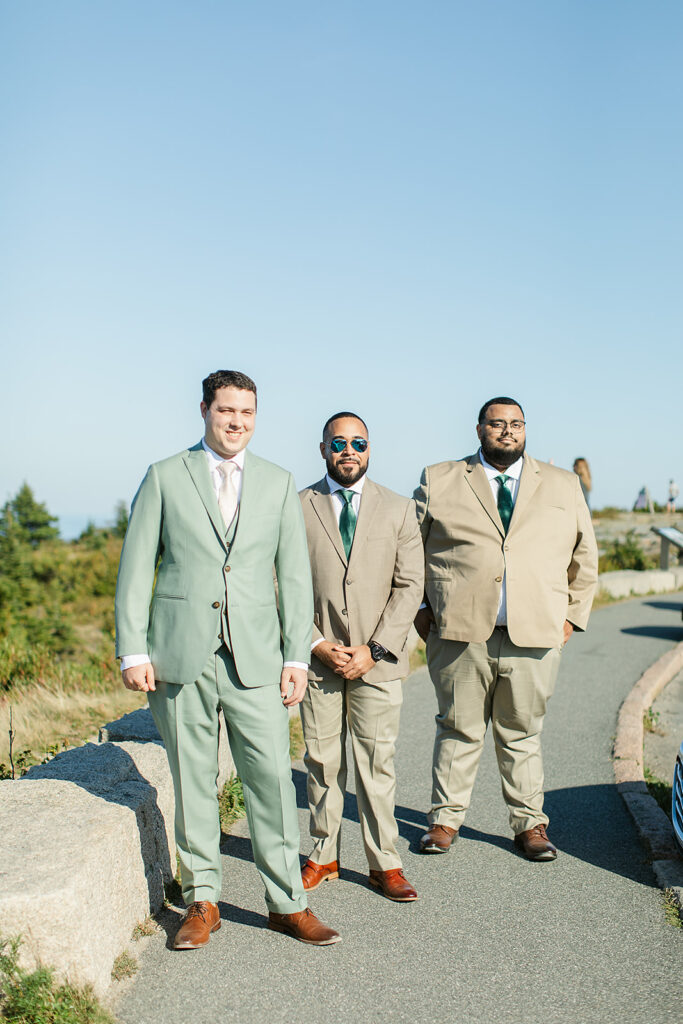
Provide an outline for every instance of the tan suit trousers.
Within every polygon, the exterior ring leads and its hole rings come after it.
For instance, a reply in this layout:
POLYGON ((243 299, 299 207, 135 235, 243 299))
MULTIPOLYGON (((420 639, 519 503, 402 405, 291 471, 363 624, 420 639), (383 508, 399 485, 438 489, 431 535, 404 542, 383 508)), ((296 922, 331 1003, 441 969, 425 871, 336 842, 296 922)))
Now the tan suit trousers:
POLYGON ((432 805, 428 821, 458 829, 462 823, 468 808, 487 728, 491 722, 504 799, 508 808, 511 827, 516 834, 549 821, 543 810, 543 768, 540 739, 547 703, 554 689, 561 656, 559 648, 526 648, 513 645, 506 630, 496 628, 487 642, 470 643, 441 639, 433 629, 427 640, 427 659, 438 702, 437 727, 434 751, 432 805))
POLYGON ((351 733, 358 807, 364 845, 370 869, 385 871, 402 866, 396 847, 398 831, 394 815, 395 787, 394 756, 402 702, 402 680, 372 683, 361 680, 348 681, 341 678, 337 681, 310 681, 301 706, 302 723, 306 745, 305 763, 308 770, 307 791, 311 817, 310 832, 316 843, 309 857, 314 863, 325 864, 340 860, 341 830, 347 774, 346 744, 347 727, 351 733))

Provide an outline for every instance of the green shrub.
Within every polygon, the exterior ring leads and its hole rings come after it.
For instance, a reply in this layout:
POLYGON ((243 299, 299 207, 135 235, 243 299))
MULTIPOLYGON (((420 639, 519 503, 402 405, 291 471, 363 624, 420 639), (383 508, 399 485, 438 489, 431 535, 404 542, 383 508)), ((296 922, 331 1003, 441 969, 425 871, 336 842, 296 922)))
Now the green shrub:
POLYGON ((629 530, 623 540, 618 538, 608 544, 599 559, 599 573, 623 570, 645 570, 655 568, 657 563, 655 559, 645 553, 633 530, 629 530))

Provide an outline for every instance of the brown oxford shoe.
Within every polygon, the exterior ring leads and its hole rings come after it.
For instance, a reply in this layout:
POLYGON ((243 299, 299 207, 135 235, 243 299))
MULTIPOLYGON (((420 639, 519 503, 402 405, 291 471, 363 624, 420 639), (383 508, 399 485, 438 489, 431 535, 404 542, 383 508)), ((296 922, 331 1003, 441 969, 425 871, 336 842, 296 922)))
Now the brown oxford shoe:
POLYGON ((420 850, 424 853, 447 853, 451 846, 455 843, 458 834, 458 830, 445 825, 435 824, 420 838, 420 850))
POLYGON ((381 891, 382 894, 393 901, 406 902, 418 899, 418 895, 416 891, 404 876, 402 869, 393 869, 388 871, 370 870, 369 877, 369 882, 371 886, 381 891))
POLYGON ((339 877, 339 863, 336 861, 323 865, 315 863, 308 859, 302 869, 301 874, 303 886, 304 890, 309 891, 315 889, 324 881, 338 879, 339 877))
POLYGON ((321 945, 327 945, 339 942, 341 938, 338 933, 324 924, 308 908, 303 911, 291 914, 285 914, 269 913, 268 928, 275 931, 288 935, 306 944, 321 945))
POLYGON ((537 861, 549 861, 557 858, 557 850, 547 837, 546 828, 542 823, 514 836, 514 844, 518 851, 524 855, 527 859, 537 861))
POLYGON ((198 901, 190 904, 174 940, 173 948, 177 950, 194 949, 208 944, 211 933, 217 931, 221 926, 219 911, 217 904, 205 901, 198 901))

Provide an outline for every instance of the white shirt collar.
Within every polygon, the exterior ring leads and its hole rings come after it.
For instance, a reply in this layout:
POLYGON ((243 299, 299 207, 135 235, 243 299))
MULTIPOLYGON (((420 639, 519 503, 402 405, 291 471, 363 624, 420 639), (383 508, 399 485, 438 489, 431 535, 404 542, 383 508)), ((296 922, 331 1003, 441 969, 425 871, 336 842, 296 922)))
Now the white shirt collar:
MULTIPOLYGON (((523 455, 504 471, 503 475, 516 480, 520 478, 523 466, 523 455)), ((478 454, 487 476, 490 481, 503 472, 489 464, 483 455, 481 447, 478 454)))
POLYGON ((217 468, 218 464, 227 461, 233 462, 240 470, 244 470, 244 464, 246 448, 241 450, 234 456, 228 460, 218 454, 206 444, 205 440, 203 437, 201 443, 209 459, 209 463, 212 469, 217 468))
POLYGON ((366 477, 365 474, 357 481, 353 484, 346 487, 334 480, 327 473, 325 478, 331 494, 344 489, 353 491, 361 495, 363 489, 366 477))

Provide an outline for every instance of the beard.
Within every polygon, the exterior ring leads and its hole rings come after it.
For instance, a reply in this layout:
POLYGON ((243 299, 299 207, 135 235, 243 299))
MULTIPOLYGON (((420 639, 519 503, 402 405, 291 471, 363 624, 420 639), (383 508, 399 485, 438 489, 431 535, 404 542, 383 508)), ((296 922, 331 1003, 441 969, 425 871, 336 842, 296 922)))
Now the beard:
POLYGON ((519 443, 513 446, 505 446, 496 444, 486 439, 481 439, 481 446, 482 452, 486 461, 495 467, 507 468, 517 461, 523 455, 525 448, 525 440, 520 441, 519 443))
POLYGON ((367 471, 367 465, 363 467, 354 462, 344 465, 333 466, 330 462, 326 460, 327 472, 331 479, 345 487, 355 484, 367 471))

